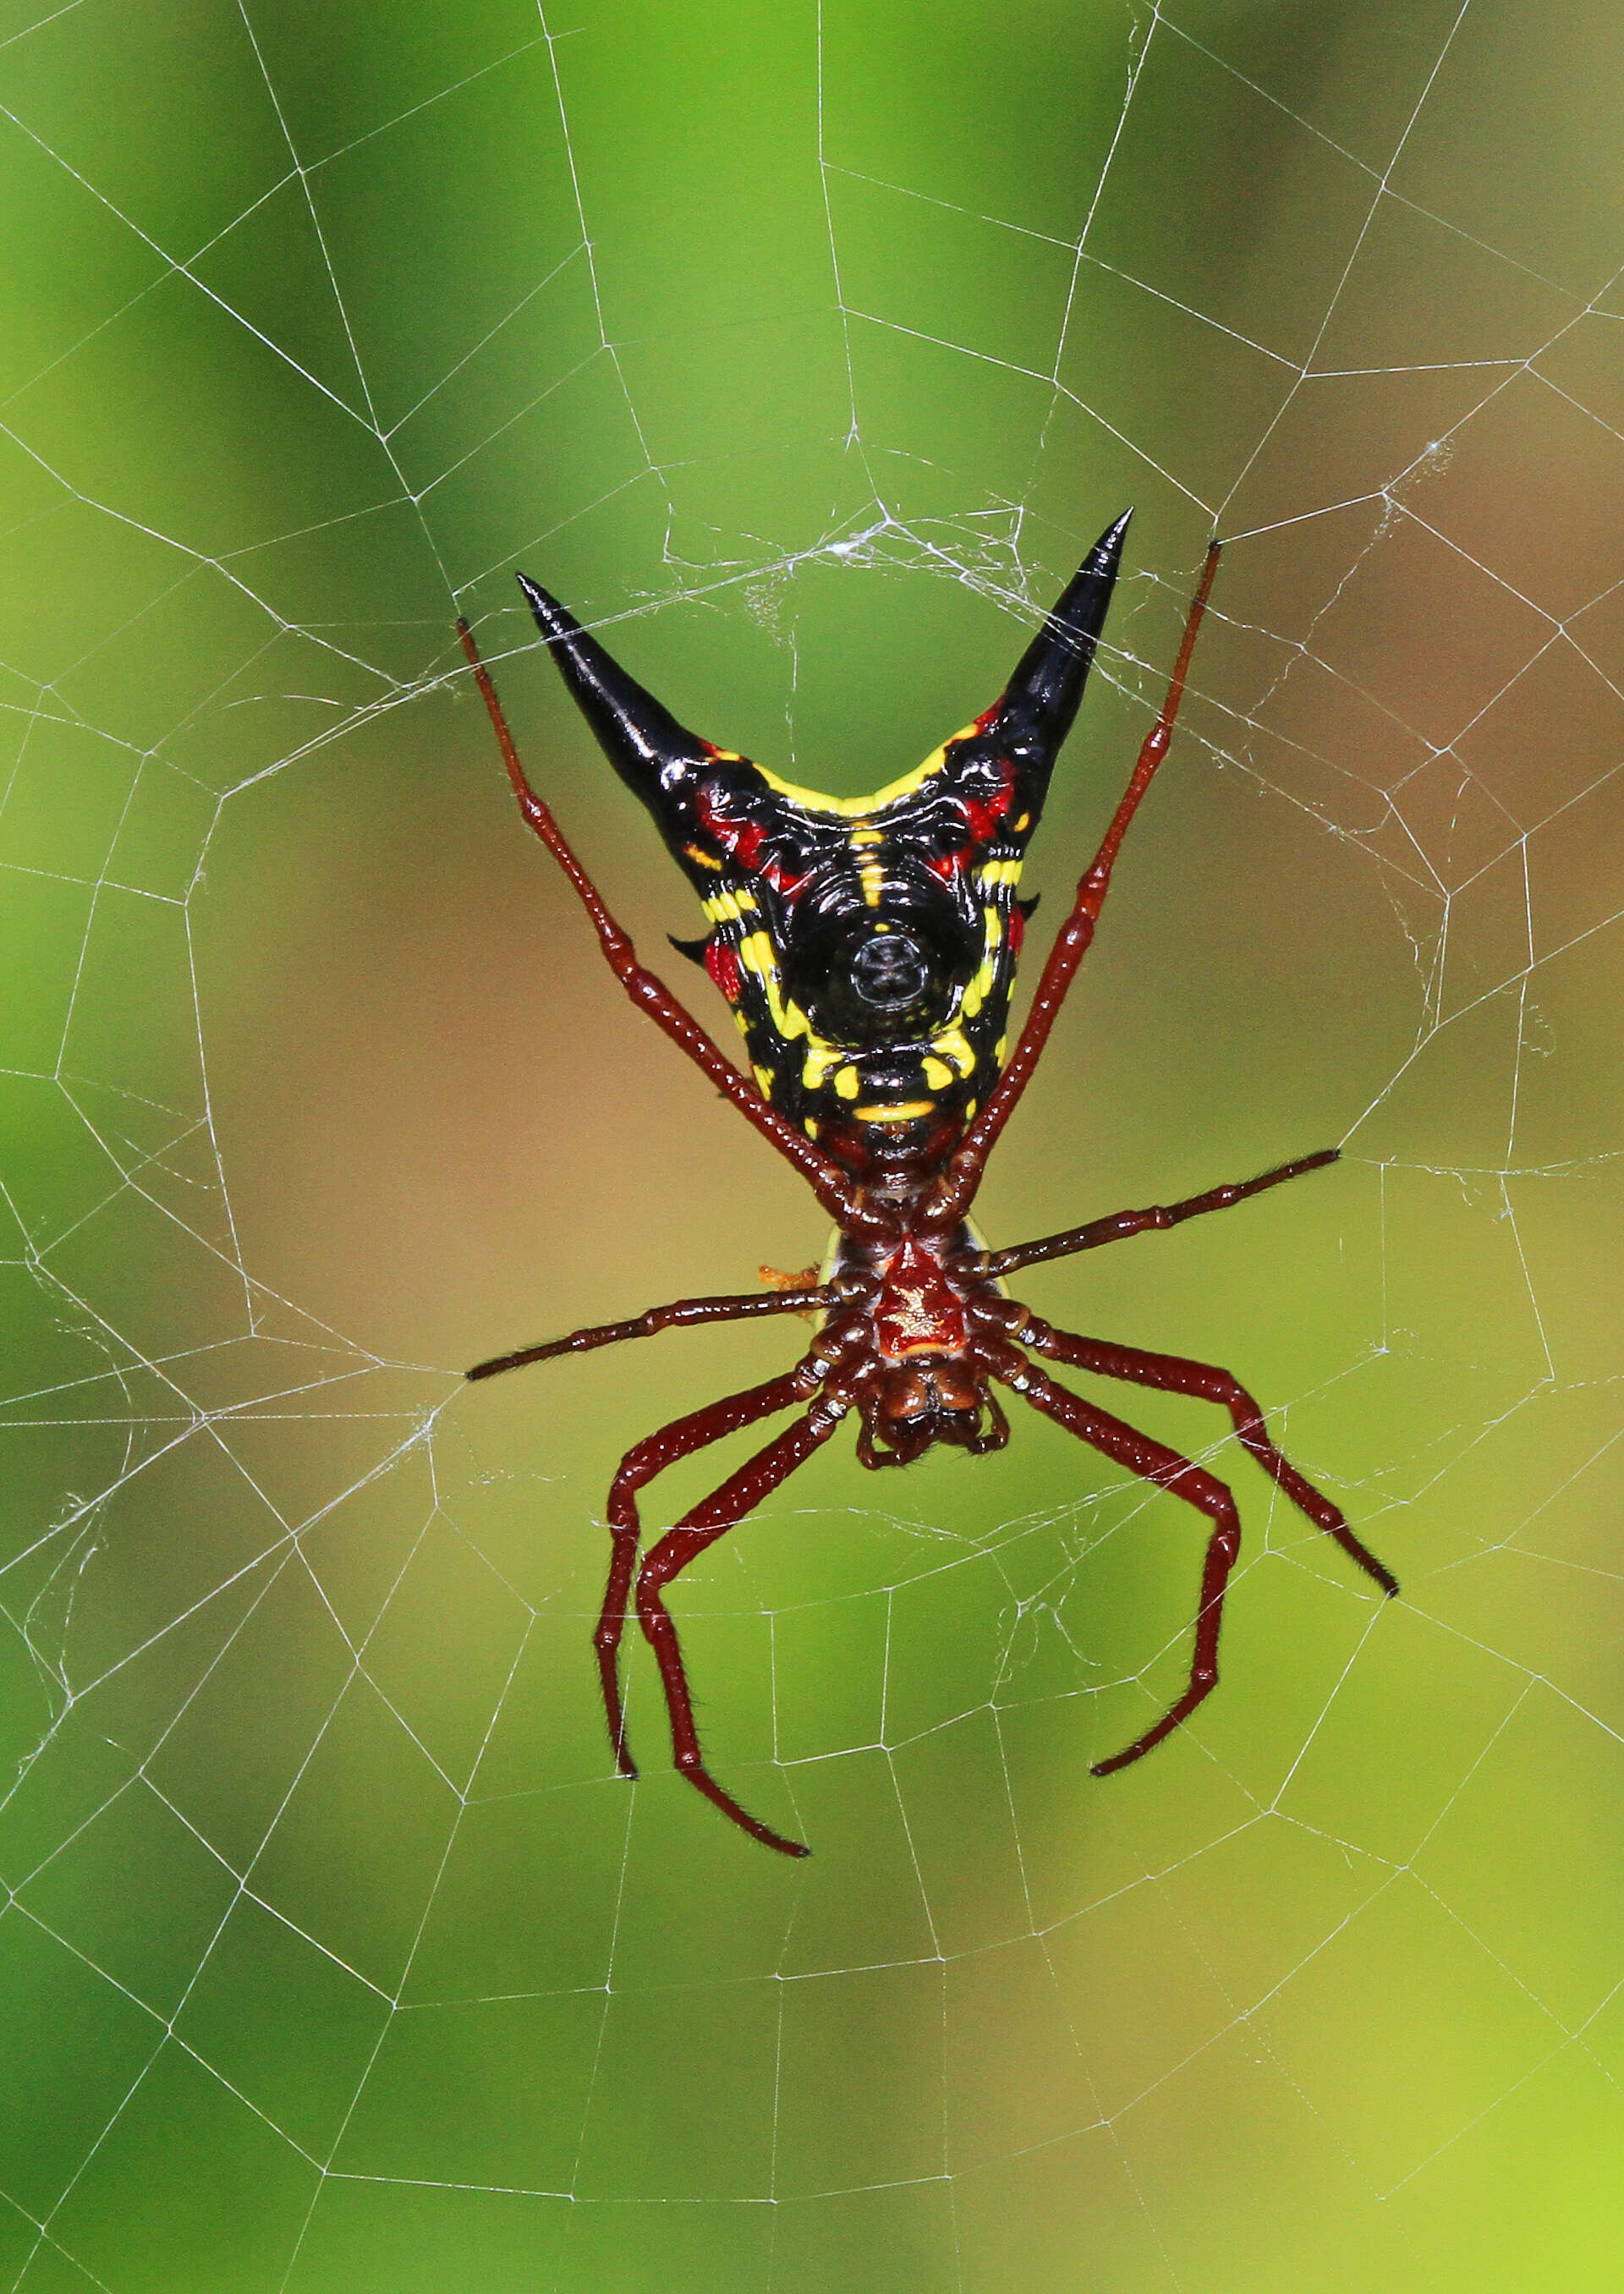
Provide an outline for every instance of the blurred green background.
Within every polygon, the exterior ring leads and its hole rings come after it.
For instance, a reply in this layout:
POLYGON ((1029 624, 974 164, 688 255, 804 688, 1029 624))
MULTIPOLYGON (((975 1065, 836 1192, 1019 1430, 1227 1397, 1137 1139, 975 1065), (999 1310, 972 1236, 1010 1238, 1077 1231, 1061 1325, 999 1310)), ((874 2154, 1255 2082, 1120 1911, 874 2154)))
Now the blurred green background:
MULTIPOLYGON (((1614 2288, 1623 2228, 1618 1330, 1623 260, 1617 13, 1524 0, 861 6, 94 1, 0 20, 6 749, 0 816, 0 2283, 28 2294, 1614 2288), (611 1776, 589 1648, 621 1452, 662 1420, 793 1357, 787 1327, 673 1337, 475 1389, 456 1373, 482 1354, 818 1254, 823 1223, 804 1191, 618 999, 454 670, 459 609, 498 663, 531 766, 648 950, 698 928, 685 888, 572 713, 515 603, 523 564, 688 722, 816 786, 855 794, 894 777, 995 696, 1035 617, 1101 526, 1138 506, 1109 649, 1059 777, 1027 885, 1047 924, 1133 753, 1214 524, 1230 541, 1185 728, 1118 874, 1113 907, 978 1215, 999 1241, 1165 1199, 1342 1140, 1337 1170, 1182 1232, 1039 1272, 1026 1289, 1069 1326, 1231 1363, 1393 1568, 1405 1598, 1380 1612, 1210 1413, 1165 1398, 1131 1403, 1231 1476, 1249 1541, 1230 1596, 1224 1682, 1152 1761, 1098 1785, 1186 1664, 1200 1541, 1184 1510, 1024 1414, 1003 1457, 936 1458, 904 1479, 827 1452, 683 1582, 677 1602, 713 1764, 812 1859, 763 1853, 663 1765, 657 1682, 630 1655, 635 1791, 611 1776)), ((648 1514, 668 1521, 707 1485, 674 1473, 648 1514)))

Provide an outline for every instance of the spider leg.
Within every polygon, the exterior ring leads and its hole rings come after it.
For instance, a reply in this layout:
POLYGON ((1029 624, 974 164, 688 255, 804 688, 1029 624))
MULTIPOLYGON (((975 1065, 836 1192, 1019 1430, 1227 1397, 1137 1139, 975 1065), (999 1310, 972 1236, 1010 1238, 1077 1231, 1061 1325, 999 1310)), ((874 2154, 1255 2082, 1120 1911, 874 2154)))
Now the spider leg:
POLYGON ((836 1303, 834 1292, 821 1287, 795 1287, 761 1293, 740 1294, 682 1299, 646 1310, 640 1315, 605 1325, 582 1327, 563 1338, 484 1361, 464 1373, 468 1381, 478 1381, 500 1373, 564 1354, 583 1353, 632 1338, 650 1336, 667 1329, 759 1316, 822 1310, 836 1303))
POLYGON ((459 619, 458 634, 485 705, 524 820, 551 852, 588 913, 608 964, 633 1004, 683 1050, 715 1086, 801 1173, 832 1218, 853 1217, 866 1225, 852 1189, 832 1160, 774 1109, 757 1088, 719 1048, 662 980, 638 962, 633 943, 614 919, 544 802, 530 785, 494 687, 467 622, 459 619))
POLYGON ((1011 1348, 996 1361, 993 1373, 1023 1396, 1032 1406, 1129 1471, 1186 1501, 1214 1523, 1206 1552, 1191 1664, 1187 1688, 1160 1719, 1121 1753, 1092 1765, 1092 1774, 1101 1777, 1136 1761, 1185 1721, 1218 1684, 1217 1660, 1225 1587, 1240 1547, 1240 1525, 1233 1497, 1223 1482, 1171 1449, 1057 1384, 1011 1348))
POLYGON ((1270 1441, 1257 1401, 1226 1371, 1214 1365, 1066 1333, 1033 1316, 1019 1331, 1021 1343, 1049 1358, 1112 1379, 1209 1401, 1227 1409, 1240 1443, 1292 1501, 1316 1526, 1331 1537, 1389 1598, 1399 1594, 1398 1581, 1352 1532, 1341 1509, 1311 1485, 1270 1441))
POLYGON ((1071 983, 1089 948, 1109 888, 1113 866, 1125 833, 1167 750, 1182 699, 1190 659, 1218 564, 1221 545, 1214 540, 1209 546, 1200 582, 1188 616, 1178 655, 1158 719, 1142 744, 1129 782, 1092 862, 1079 881, 1073 908, 1048 957, 1017 1045, 990 1095, 952 1158, 930 1205, 931 1218, 955 1221, 962 1216, 977 1191, 989 1152, 1025 1091, 1071 983))
POLYGON ((762 1419, 806 1400, 822 1372, 814 1352, 791 1372, 721 1399, 670 1423, 636 1444, 621 1460, 609 1491, 607 1517, 613 1542, 610 1570, 594 1641, 609 1733, 620 1773, 634 1778, 638 1771, 628 1748, 618 1670, 618 1655, 629 1598, 640 1532, 637 1493, 667 1467, 762 1419))
POLYGON ((810 1853, 804 1844, 784 1837, 751 1815, 715 1781, 704 1766, 676 1629, 662 1598, 665 1589, 695 1558, 744 1517, 829 1438, 850 1405, 826 1395, 748 1461, 662 1537, 645 1559, 637 1584, 636 1599, 639 1622, 659 1664, 670 1721, 675 1763, 679 1772, 722 1812, 756 1840, 786 1855, 800 1857, 810 1853))
POLYGON ((1340 1151, 1333 1147, 1276 1167, 1246 1182, 1226 1184, 1169 1205, 1126 1210, 1041 1239, 987 1254, 978 1271, 994 1280, 1030 1265, 1074 1254, 1149 1230, 1165 1231, 1192 1217, 1232 1206, 1269 1189, 1340 1160, 1340 1151))

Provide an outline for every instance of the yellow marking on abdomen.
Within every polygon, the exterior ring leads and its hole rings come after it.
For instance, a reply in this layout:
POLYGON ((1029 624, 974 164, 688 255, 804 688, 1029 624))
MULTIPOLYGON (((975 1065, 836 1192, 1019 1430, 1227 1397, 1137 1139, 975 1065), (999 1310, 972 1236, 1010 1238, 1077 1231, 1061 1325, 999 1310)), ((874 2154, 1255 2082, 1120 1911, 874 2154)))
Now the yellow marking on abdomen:
POLYGON ((978 727, 973 723, 962 728, 931 753, 916 768, 868 797, 840 799, 787 782, 758 763, 755 768, 769 788, 800 808, 860 820, 917 790, 943 768, 946 749, 957 742, 975 736, 978 727))
MULTIPOLYGON (((803 1065, 802 1077, 803 1085, 809 1089, 818 1089, 827 1081, 831 1070, 840 1066, 847 1055, 841 1049, 813 1040, 809 1045, 803 1065)), ((837 1077, 836 1086, 838 1091, 840 1082, 837 1077)))
MULTIPOLYGON (((976 1065, 976 1055, 962 1030, 955 1027, 938 1035, 931 1040, 931 1050, 951 1063, 962 1076, 969 1076, 976 1065)), ((964 1008, 969 1009, 968 993, 964 1008)))

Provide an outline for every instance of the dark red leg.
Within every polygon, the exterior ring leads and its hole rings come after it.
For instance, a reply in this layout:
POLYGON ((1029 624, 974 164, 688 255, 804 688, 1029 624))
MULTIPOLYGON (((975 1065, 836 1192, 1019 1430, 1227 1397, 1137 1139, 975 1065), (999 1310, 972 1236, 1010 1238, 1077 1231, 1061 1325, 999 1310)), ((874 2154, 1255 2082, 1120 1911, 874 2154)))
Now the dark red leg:
POLYGON ((675 1762, 679 1772, 730 1819, 763 1844, 795 1858, 809 1853, 805 1845, 784 1837, 750 1814, 711 1777, 704 1766, 675 1625, 663 1602, 663 1590, 701 1553, 756 1507, 831 1436, 849 1405, 824 1398, 748 1461, 661 1539, 643 1563, 637 1587, 637 1616, 660 1666, 671 1727, 675 1762))
POLYGON ((1190 1218, 1235 1205, 1279 1184, 1338 1161, 1341 1151, 1330 1148, 1272 1169, 1246 1182, 1226 1184, 1170 1205, 1124 1211, 1021 1245, 987 1254, 978 1271, 995 1279, 1035 1264, 1068 1256, 1150 1230, 1165 1231, 1190 1218))
POLYGON ((613 1543, 610 1572, 594 1640, 609 1732, 620 1773, 634 1778, 638 1772, 628 1748, 618 1672, 618 1657, 641 1531, 636 1495, 650 1481, 675 1462, 769 1415, 800 1403, 815 1389, 820 1374, 810 1356, 789 1373, 727 1397, 669 1424, 639 1442, 622 1459, 611 1486, 606 1510, 613 1543))
POLYGON ((854 1191, 835 1163, 775 1110, 756 1087, 716 1045, 661 980, 639 964, 632 941, 615 921, 544 802, 531 787, 491 680, 467 622, 459 619, 457 631, 489 714, 523 817, 555 858, 591 919, 608 964, 632 1002, 686 1053, 713 1084, 802 1174, 830 1216, 867 1226, 873 1222, 858 1208, 854 1191))
POLYGON ((638 1316, 605 1325, 583 1327, 563 1338, 484 1361, 465 1372, 466 1379, 475 1381, 540 1361, 589 1351, 632 1338, 650 1336, 666 1329, 827 1308, 836 1302, 832 1292, 818 1287, 796 1287, 767 1292, 683 1299, 647 1310, 638 1316))
POLYGON ((954 1222, 964 1215, 978 1188, 989 1153, 1029 1082, 1070 984, 1091 943, 1108 890, 1114 863, 1125 833, 1168 748, 1183 696, 1189 665, 1218 563, 1220 546, 1216 540, 1209 546, 1199 586, 1188 616, 1180 649, 1159 717, 1142 745, 1132 776, 1096 856, 1079 882, 1073 909, 1051 951, 1017 1045, 991 1094, 954 1155, 930 1208, 932 1221, 954 1222))
POLYGON ((1184 1722, 1217 1685, 1218 1653, 1225 1586, 1239 1550, 1240 1526, 1233 1498, 1224 1483, 1171 1449, 1054 1383, 1031 1363, 1000 1365, 995 1372, 1035 1408, 1129 1471, 1183 1499, 1214 1522, 1205 1560, 1192 1659, 1187 1688, 1158 1721, 1119 1753, 1092 1765, 1092 1774, 1103 1777, 1138 1760, 1184 1722))
POLYGON ((1335 1542, 1391 1598, 1400 1591, 1396 1579, 1352 1533, 1342 1510, 1312 1486, 1278 1450, 1268 1436, 1256 1400, 1225 1370, 1188 1359, 1092 1339, 1059 1330, 1034 1316, 1019 1331, 1019 1341, 1047 1357, 1097 1374, 1144 1387, 1201 1398, 1227 1409, 1241 1444, 1300 1510, 1335 1542))

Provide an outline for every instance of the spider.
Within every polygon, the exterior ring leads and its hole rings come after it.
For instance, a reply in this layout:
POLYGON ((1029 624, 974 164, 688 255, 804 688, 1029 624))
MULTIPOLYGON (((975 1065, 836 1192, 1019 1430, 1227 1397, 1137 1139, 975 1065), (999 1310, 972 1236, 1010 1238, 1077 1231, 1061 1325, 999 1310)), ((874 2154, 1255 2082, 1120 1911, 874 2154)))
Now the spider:
POLYGON ((815 1340, 793 1369, 674 1420, 627 1451, 607 1495, 612 1560, 595 1642, 609 1733, 619 1772, 634 1777, 618 1668, 629 1604, 658 1661, 678 1772, 752 1839, 792 1857, 809 1851, 751 1815, 706 1769, 667 1590, 685 1568, 804 1465, 851 1414, 865 1468, 904 1466, 939 1442, 984 1456, 1009 1440, 999 1385, 1136 1476, 1177 1495, 1210 1523, 1187 1686, 1155 1724, 1092 1771, 1100 1777, 1137 1761, 1186 1720, 1214 1688, 1225 1588, 1239 1548, 1239 1518, 1230 1491, 1215 1475, 1052 1379, 1033 1356, 1121 1382, 1199 1397, 1226 1409, 1241 1444, 1299 1509, 1390 1597, 1397 1582, 1270 1439, 1256 1401, 1225 1369, 1057 1330, 1004 1291, 1014 1272, 1232 1206, 1338 1159, 1331 1148, 1168 1205, 1126 1210, 1007 1249, 987 1249, 967 1218, 990 1153, 1028 1084, 1100 918, 1123 837, 1169 745, 1220 552, 1211 544, 1162 708, 1046 962, 1012 1054, 1005 1033, 1026 915, 1015 890, 1058 752, 1075 719, 1117 574, 1129 516, 1103 533, 1028 647, 1001 698, 911 772, 866 799, 840 800, 807 790, 689 733, 547 593, 522 574, 519 584, 572 697, 617 773, 647 809, 704 904, 707 935, 676 948, 702 964, 733 1010, 752 1070, 743 1075, 634 950, 528 778, 468 623, 458 627, 524 819, 552 853, 589 915, 610 966, 629 997, 803 1176, 837 1228, 822 1280, 811 1268, 763 1293, 686 1298, 479 1363, 470 1380, 684 1326, 800 1313, 816 1316, 815 1340), (791 1409, 795 1418, 638 1558, 638 1493, 667 1466, 791 1409))

